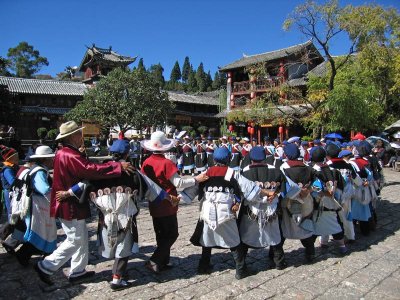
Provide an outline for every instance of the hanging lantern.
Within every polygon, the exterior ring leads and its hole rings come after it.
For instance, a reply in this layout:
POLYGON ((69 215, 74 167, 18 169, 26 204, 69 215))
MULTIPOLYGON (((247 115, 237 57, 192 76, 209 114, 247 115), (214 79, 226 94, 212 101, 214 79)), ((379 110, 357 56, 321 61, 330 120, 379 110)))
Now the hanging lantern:
POLYGON ((230 96, 230 100, 234 100, 235 97, 232 93, 230 96))
POLYGON ((252 127, 251 126, 250 133, 252 135, 254 135, 255 129, 252 127))
POLYGON ((229 125, 229 127, 228 128, 230 132, 233 132, 234 128, 234 126, 233 125, 229 125))
POLYGON ((251 131, 251 129, 250 125, 247 129, 247 131, 250 135, 251 131))
POLYGON ((278 131, 279 134, 283 134, 283 127, 281 126, 279 126, 278 131))

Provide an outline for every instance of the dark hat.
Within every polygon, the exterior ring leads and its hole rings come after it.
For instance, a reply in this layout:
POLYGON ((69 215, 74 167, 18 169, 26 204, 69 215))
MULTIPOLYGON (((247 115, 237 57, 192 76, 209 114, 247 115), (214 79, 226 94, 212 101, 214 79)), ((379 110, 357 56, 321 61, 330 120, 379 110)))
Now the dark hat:
POLYGON ((326 152, 327 156, 328 156, 332 158, 337 158, 339 154, 341 149, 338 146, 334 144, 330 144, 326 146, 326 152))
POLYGON ((310 151, 311 161, 316 162, 323 162, 326 156, 326 151, 322 148, 324 147, 318 146, 314 146, 310 151))
POLYGON ((17 154, 18 154, 16 150, 13 148, 3 147, 1 150, 1 155, 3 160, 6 161, 12 157, 13 156, 17 154))
POLYGON ((230 156, 230 154, 229 150, 225 147, 219 147, 214 151, 213 158, 216 162, 223 163, 225 164, 229 162, 230 156))
POLYGON ((287 143, 287 144, 284 148, 284 152, 286 156, 289 160, 296 160, 300 155, 300 151, 296 144, 291 143, 287 143))
POLYGON ((114 141, 110 148, 110 152, 115 153, 119 153, 121 154, 128 153, 130 149, 129 142, 128 140, 123 139, 119 139, 115 141, 114 141))
POLYGON ((275 138, 277 139, 274 139, 274 142, 280 143, 280 139, 279 138, 275 138))
POLYGON ((212 142, 213 138, 214 137, 209 136, 208 135, 207 140, 211 140, 212 142))
POLYGON ((308 146, 309 142, 308 144, 308 141, 302 141, 301 144, 303 146, 308 146))
POLYGON ((268 136, 264 136, 263 140, 264 138, 264 141, 271 141, 271 138, 268 136))
POLYGON ((370 155, 370 154, 372 150, 372 146, 366 141, 360 141, 359 145, 356 147, 358 154, 360 157, 364 157, 370 155))
POLYGON ((231 140, 234 141, 236 141, 236 137, 235 136, 231 136, 231 140))
POLYGON ((259 146, 254 146, 250 151, 250 159, 253 161, 263 161, 266 157, 265 151, 263 147, 259 146))

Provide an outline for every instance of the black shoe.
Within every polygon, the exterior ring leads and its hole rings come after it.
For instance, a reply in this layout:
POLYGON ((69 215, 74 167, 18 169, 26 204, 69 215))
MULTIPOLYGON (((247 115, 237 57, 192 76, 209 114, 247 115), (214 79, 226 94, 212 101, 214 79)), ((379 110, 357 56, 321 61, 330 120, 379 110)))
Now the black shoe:
POLYGON ((162 271, 166 270, 170 270, 174 268, 175 265, 174 264, 170 262, 170 263, 164 265, 159 269, 162 271))
POLYGON ((34 269, 38 274, 39 278, 45 283, 51 286, 52 285, 55 283, 50 279, 50 275, 49 275, 42 271, 38 265, 41 262, 38 262, 38 263, 34 265, 34 269))
POLYGON ((1 244, 8 254, 13 255, 15 254, 15 252, 14 248, 13 248, 5 243, 6 242, 2 242, 1 244))
POLYGON ((149 260, 145 263, 145 267, 153 273, 158 274, 160 274, 160 271, 159 266, 155 263, 149 260))
POLYGON ((132 283, 122 280, 121 281, 119 284, 116 284, 111 282, 110 284, 110 288, 114 291, 118 291, 128 288, 132 286, 132 283))
POLYGON ((28 259, 21 257, 17 251, 16 254, 17 255, 15 255, 17 259, 17 260, 21 266, 26 267, 29 265, 29 259, 28 259))
POLYGON ((244 269, 240 271, 236 271, 235 278, 238 280, 240 280, 244 278, 249 276, 250 274, 246 266, 244 269))
POLYGON ((213 269, 213 266, 209 264, 207 265, 199 265, 197 269, 197 273, 200 275, 204 275, 211 274, 213 269))
POLYGON ((79 276, 75 276, 71 277, 71 276, 68 277, 68 281, 71 283, 76 283, 91 277, 95 275, 95 272, 93 271, 86 271, 86 272, 79 276))
POLYGON ((307 254, 305 255, 306 261, 307 263, 311 263, 313 262, 315 258, 315 254, 307 254))
POLYGON ((284 269, 288 266, 286 262, 284 261, 279 264, 275 266, 275 269, 279 270, 283 270, 284 269))

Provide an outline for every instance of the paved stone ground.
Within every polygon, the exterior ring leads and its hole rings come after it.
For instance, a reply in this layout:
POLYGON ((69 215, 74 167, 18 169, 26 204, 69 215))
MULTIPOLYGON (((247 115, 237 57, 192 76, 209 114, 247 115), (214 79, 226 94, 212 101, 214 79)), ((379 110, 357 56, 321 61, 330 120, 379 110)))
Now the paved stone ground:
MULTIPOLYGON (((180 236, 172 249, 173 261, 176 267, 157 276, 149 273, 144 267, 144 262, 151 254, 154 249, 155 238, 152 228, 152 223, 147 208, 142 209, 138 222, 140 233, 141 253, 131 259, 128 266, 129 276, 133 283, 131 288, 117 292, 112 292, 108 282, 111 278, 111 268, 113 261, 106 261, 96 254, 96 217, 90 221, 90 248, 92 252, 88 269, 96 271, 96 275, 90 282, 72 285, 67 280, 64 274, 68 269, 67 265, 53 277, 58 282, 50 288, 40 281, 32 267, 39 257, 33 258, 30 266, 26 268, 21 267, 13 256, 7 254, 0 247, 0 299, 66 299, 70 298, 87 299, 225 299, 265 299, 269 298, 288 299, 400 299, 400 196, 400 173, 389 170, 385 170, 388 185, 384 188, 378 210, 378 227, 369 237, 358 236, 357 242, 349 246, 351 253, 343 257, 339 256, 333 244, 326 250, 320 250, 317 246, 317 258, 313 264, 303 264, 304 256, 303 250, 299 241, 288 240, 284 246, 289 267, 281 271, 271 269, 266 250, 256 250, 250 251, 247 262, 253 275, 239 281, 235 280, 233 259, 229 251, 214 250, 212 260, 215 269, 211 275, 196 275, 196 269, 201 249, 190 244, 189 239, 194 229, 198 212, 198 203, 181 206, 178 214, 180 236)), ((61 229, 58 234, 63 238, 61 229)))

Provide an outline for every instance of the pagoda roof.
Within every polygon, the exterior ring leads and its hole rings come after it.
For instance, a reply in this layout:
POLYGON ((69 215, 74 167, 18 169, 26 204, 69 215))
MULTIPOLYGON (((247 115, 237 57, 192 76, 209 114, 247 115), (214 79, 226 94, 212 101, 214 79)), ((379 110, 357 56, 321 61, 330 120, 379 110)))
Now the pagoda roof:
POLYGON ((316 55, 318 60, 323 61, 323 58, 319 52, 316 48, 311 40, 307 41, 307 42, 300 44, 281 49, 254 55, 245 55, 241 58, 220 68, 219 67, 219 71, 225 72, 229 70, 240 68, 258 63, 271 61, 291 56, 292 55, 300 53, 308 48, 312 48, 312 54, 316 55))
POLYGON ((86 85, 82 83, 69 81, 47 80, 31 79, 11 77, 0 76, 0 85, 3 85, 7 86, 9 92, 13 93, 26 94, 54 95, 79 96, 83 96, 87 89, 86 85))
POLYGON ((107 63, 113 65, 123 65, 127 66, 135 61, 137 57, 132 57, 120 55, 118 52, 113 51, 111 47, 107 48, 103 48, 97 47, 93 43, 92 47, 87 47, 87 50, 79 66, 79 71, 83 72, 85 67, 90 65, 96 62, 100 62, 107 63))
MULTIPOLYGON (((278 118, 276 117, 295 116, 303 116, 307 114, 310 110, 312 108, 310 104, 301 104, 299 105, 278 105, 270 107, 266 109, 265 110, 269 113, 271 117, 278 118)), ((226 118, 229 112, 226 108, 224 110, 217 114, 216 117, 221 118, 226 118)), ((245 107, 245 111, 250 111, 250 109, 246 108, 245 107)), ((230 111, 234 111, 236 109, 234 109, 230 111)), ((264 109, 256 109, 258 110, 262 110, 264 109)))

